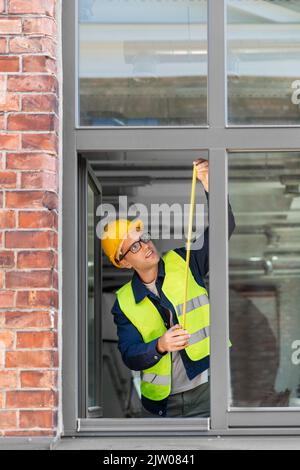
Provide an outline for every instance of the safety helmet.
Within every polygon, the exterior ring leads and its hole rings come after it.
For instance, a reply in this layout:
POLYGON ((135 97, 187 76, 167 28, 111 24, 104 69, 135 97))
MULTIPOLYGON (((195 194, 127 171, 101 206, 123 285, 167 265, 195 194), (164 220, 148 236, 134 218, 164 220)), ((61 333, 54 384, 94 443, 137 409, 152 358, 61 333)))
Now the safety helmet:
POLYGON ((122 268, 117 259, 119 255, 123 242, 126 238, 128 233, 133 230, 142 231, 144 227, 144 222, 140 219, 136 219, 131 221, 127 219, 118 219, 107 223, 103 228, 103 233, 101 237, 101 245, 105 254, 109 259, 112 264, 119 268, 122 268))

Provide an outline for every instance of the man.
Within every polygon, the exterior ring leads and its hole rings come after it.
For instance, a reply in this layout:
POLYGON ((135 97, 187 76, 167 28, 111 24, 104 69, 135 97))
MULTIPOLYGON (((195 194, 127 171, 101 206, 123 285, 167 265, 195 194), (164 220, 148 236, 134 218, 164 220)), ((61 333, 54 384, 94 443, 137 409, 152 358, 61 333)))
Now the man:
MULTIPOLYGON (((209 270, 209 235, 208 228, 204 231, 203 244, 200 249, 191 250, 188 274, 188 292, 186 308, 186 329, 181 328, 184 291, 186 247, 170 250, 161 258, 149 235, 143 232, 143 223, 139 220, 132 223, 124 219, 108 223, 104 229, 107 236, 102 239, 102 248, 113 264, 119 268, 134 269, 133 279, 116 291, 117 297, 112 309, 119 339, 118 346, 124 362, 130 370, 141 371, 141 399, 143 407, 142 417, 156 417, 195 416, 210 417, 209 381, 209 301, 203 278, 209 270)), ((208 161, 198 158, 194 163, 197 170, 197 178, 203 185, 208 203, 208 161)), ((235 220, 228 200, 229 238, 235 227, 235 220)))

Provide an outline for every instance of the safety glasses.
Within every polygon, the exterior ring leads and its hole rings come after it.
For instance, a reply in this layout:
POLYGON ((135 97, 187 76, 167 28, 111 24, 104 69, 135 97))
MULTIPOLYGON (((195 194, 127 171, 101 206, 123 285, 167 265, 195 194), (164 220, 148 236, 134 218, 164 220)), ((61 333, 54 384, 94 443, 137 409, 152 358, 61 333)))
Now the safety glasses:
POLYGON ((150 234, 147 232, 145 233, 143 233, 138 240, 134 242, 124 254, 119 257, 119 261, 121 261, 126 255, 130 250, 133 254, 134 254, 140 251, 141 247, 141 243, 145 243, 145 244, 149 242, 151 238, 150 234))

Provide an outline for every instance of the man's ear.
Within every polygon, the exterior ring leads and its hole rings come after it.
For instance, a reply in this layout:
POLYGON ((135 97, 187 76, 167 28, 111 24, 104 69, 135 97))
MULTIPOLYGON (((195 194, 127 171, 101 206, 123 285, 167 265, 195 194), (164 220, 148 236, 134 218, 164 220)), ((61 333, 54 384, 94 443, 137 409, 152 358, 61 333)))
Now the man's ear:
POLYGON ((126 261, 124 257, 120 262, 119 260, 119 264, 124 268, 131 269, 132 267, 132 266, 127 260, 126 261))

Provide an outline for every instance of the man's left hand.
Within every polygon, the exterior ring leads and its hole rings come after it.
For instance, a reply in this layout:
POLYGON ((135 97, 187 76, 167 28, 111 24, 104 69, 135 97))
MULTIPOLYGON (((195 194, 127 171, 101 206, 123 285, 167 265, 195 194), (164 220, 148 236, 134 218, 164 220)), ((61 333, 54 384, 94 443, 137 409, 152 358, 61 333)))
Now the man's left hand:
POLYGON ((209 168, 208 161, 204 159, 200 158, 198 159, 193 161, 193 164, 196 164, 197 175, 197 179, 201 181, 203 185, 206 192, 208 192, 209 172, 208 174, 209 168))

